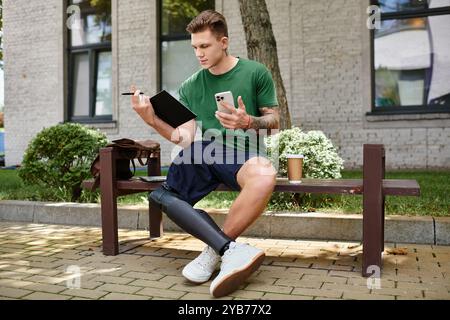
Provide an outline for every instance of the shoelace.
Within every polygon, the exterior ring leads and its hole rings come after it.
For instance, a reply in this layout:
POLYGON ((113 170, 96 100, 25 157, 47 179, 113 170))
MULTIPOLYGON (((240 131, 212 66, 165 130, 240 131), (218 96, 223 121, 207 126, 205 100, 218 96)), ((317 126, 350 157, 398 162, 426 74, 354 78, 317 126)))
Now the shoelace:
POLYGON ((222 261, 226 260, 227 259, 229 255, 231 255, 234 250, 236 249, 236 245, 232 247, 228 247, 230 248, 226 251, 225 252, 223 256, 222 257, 222 261))

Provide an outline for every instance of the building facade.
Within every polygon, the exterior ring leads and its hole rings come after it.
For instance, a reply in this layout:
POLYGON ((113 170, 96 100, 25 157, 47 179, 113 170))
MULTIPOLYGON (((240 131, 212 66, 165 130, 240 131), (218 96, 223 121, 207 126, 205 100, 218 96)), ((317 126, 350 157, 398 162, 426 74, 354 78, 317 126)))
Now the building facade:
MULTIPOLYGON (((386 147, 388 168, 450 168, 450 11, 450 0, 387 0, 383 1, 355 0, 266 0, 277 44, 279 61, 293 125, 306 130, 321 130, 330 138, 344 160, 345 168, 357 168, 362 166, 362 144, 367 143, 383 143, 386 147)), ((158 140, 162 144, 162 165, 169 165, 176 148, 143 122, 130 106, 130 98, 121 96, 134 83, 148 95, 156 94, 162 87, 174 93, 178 84, 198 67, 187 36, 182 28, 192 12, 180 4, 190 3, 198 9, 213 7, 224 14, 229 24, 230 54, 245 58, 247 53, 238 0, 195 1, 141 0, 101 0, 45 1, 5 0, 4 5, 5 135, 6 165, 20 164, 28 143, 42 128, 69 121, 81 122, 105 132, 110 140, 123 137, 158 140), (83 22, 78 28, 75 20, 78 16, 83 22)))

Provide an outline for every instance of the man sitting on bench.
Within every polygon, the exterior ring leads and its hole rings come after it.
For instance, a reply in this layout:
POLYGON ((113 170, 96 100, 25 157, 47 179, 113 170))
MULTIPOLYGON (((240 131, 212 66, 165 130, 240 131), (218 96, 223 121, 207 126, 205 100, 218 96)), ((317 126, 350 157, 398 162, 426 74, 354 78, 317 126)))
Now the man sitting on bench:
POLYGON ((180 101, 197 115, 197 119, 174 128, 156 116, 148 96, 139 99, 140 92, 132 85, 132 106, 142 119, 166 139, 184 148, 170 166, 166 182, 158 189, 149 194, 151 204, 159 207, 172 220, 184 230, 208 245, 199 256, 187 265, 182 272, 183 276, 194 283, 203 283, 209 280, 221 259, 220 272, 211 284, 210 291, 213 296, 220 297, 228 294, 237 289, 263 262, 265 255, 263 250, 235 241, 263 212, 270 198, 276 183, 276 171, 270 162, 258 148, 255 138, 262 129, 277 129, 279 125, 279 114, 275 87, 269 70, 259 62, 237 58, 228 54, 228 32, 225 18, 218 12, 208 10, 199 14, 187 27, 195 54, 203 68, 185 81, 179 90, 180 101), (192 208, 195 204, 216 188, 221 182, 240 192, 230 209, 222 230, 206 212, 192 208), (217 111, 215 94, 229 90, 237 100, 238 109, 222 101, 221 107, 230 113, 217 111), (202 127, 203 141, 194 141, 197 125, 202 127), (220 133, 213 140, 205 138, 209 129, 220 133), (238 139, 252 131, 257 133, 250 140, 238 139), (208 151, 212 158, 207 158, 208 151))

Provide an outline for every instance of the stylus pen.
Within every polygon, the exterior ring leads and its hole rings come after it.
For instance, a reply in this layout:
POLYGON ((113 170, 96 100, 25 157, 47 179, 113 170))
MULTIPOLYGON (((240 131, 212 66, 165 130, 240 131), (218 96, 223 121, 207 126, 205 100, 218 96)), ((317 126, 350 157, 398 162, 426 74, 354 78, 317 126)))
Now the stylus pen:
MULTIPOLYGON (((134 93, 122 93, 122 95, 126 96, 130 95, 134 95, 134 93)), ((140 94, 144 94, 144 92, 140 92, 140 94)))

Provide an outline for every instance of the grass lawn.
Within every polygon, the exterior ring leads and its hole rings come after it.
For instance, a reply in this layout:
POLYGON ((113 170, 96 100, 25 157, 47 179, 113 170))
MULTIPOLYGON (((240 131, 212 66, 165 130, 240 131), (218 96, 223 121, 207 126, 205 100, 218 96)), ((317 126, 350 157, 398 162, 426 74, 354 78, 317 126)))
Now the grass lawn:
MULTIPOLYGON (((386 214, 407 215, 450 216, 450 171, 396 171, 386 173, 387 178, 394 179, 416 179, 421 187, 421 197, 397 197, 391 196, 386 198, 386 214)), ((340 213, 362 213, 362 196, 333 195, 329 196, 313 195, 303 197, 301 208, 278 203, 273 196, 266 210, 275 211, 314 211, 340 213)), ((16 170, 0 170, 0 200, 62 201, 66 201, 57 192, 36 186, 25 186, 17 174, 16 170)), ((196 204, 196 207, 213 208, 229 208, 238 194, 237 192, 213 192, 196 204)), ((142 193, 133 195, 119 197, 118 204, 144 204, 147 200, 147 193, 142 193)), ((343 179, 362 178, 362 171, 342 171, 343 179)), ((282 194, 284 201, 289 200, 290 194, 282 194)), ((146 171, 138 171, 136 175, 146 175, 146 171)), ((100 199, 97 194, 97 202, 100 199)))

